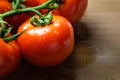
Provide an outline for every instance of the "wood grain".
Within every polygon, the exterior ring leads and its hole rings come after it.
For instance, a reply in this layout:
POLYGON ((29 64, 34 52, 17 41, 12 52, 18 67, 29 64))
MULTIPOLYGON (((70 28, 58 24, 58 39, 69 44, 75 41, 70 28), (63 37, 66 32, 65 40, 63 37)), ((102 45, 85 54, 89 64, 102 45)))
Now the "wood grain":
POLYGON ((75 43, 75 47, 72 54, 66 61, 59 65, 51 68, 37 68, 32 66, 26 62, 22 62, 20 67, 12 74, 5 79, 6 80, 120 80, 120 0, 89 0, 89 2, 87 10, 84 16, 81 21, 77 24, 75 26, 75 32, 76 38, 75 43))

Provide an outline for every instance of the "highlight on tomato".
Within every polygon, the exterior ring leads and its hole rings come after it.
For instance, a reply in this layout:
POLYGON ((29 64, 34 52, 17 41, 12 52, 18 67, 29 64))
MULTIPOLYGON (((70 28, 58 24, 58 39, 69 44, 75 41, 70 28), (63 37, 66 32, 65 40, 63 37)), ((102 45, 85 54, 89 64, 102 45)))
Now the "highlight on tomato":
MULTIPOLYGON (((72 52, 74 44, 74 35, 73 28, 70 22, 65 18, 61 16, 53 15, 53 18, 50 24, 43 26, 35 26, 30 24, 30 19, 29 19, 26 21, 19 27, 18 32, 25 31, 17 40, 22 52, 22 54, 26 60, 30 63, 35 66, 45 67, 49 67, 54 66, 63 62, 72 52)), ((48 19, 47 17, 46 19, 48 19)))
MULTIPOLYGON (((63 16, 70 20, 71 23, 74 24, 78 22, 79 20, 80 22, 80 20, 83 16, 85 13, 87 7, 88 1, 89 0, 61 0, 60 5, 60 7, 56 10, 53 11, 53 14, 55 14, 63 16)), ((41 4, 49 0, 39 0, 39 4, 41 4)), ((47 11, 45 10, 41 11, 44 13, 47 11)))

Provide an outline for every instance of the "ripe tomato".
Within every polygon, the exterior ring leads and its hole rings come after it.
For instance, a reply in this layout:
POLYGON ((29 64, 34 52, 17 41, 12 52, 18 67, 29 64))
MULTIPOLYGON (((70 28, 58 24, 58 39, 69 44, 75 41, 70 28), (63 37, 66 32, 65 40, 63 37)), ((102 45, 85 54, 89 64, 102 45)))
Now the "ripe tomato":
POLYGON ((59 16, 54 15, 53 18, 53 19, 50 25, 41 27, 36 27, 30 24, 30 19, 29 19, 25 22, 19 27, 18 32, 20 32, 24 30, 27 30, 18 38, 18 42, 24 57, 26 57, 24 58, 32 64, 32 65, 46 67, 53 66, 59 64, 65 60, 71 53, 73 48, 74 43, 74 39, 73 28, 69 21, 66 18, 59 16))
POLYGON ((18 46, 15 41, 12 41, 8 43, 4 42, 0 37, 0 78, 2 78, 6 76, 16 69, 20 61, 20 51, 18 46))
POLYGON ((29 7, 33 7, 39 5, 39 0, 26 0, 24 3, 25 6, 29 7))
MULTIPOLYGON (((54 12, 52 13, 57 14, 63 16, 70 20, 71 23, 74 24, 78 22, 82 17, 84 14, 87 7, 88 0, 63 0, 63 2, 61 4, 59 9, 58 10, 54 10, 54 12)), ((49 0, 39 0, 39 4, 41 4, 49 0)), ((44 14, 44 11, 43 12, 44 14)))
POLYGON ((0 14, 8 11, 12 10, 12 6, 9 1, 5 0, 0 0, 0 14))

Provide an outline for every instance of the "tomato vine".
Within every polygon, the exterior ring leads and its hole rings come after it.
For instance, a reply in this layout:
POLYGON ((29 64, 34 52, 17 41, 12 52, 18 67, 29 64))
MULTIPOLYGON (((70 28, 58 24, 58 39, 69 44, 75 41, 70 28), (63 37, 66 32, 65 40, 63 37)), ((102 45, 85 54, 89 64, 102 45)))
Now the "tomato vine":
POLYGON ((52 19, 51 11, 54 9, 58 8, 59 7, 59 3, 63 0, 49 0, 46 2, 38 6, 26 8, 25 7, 22 3, 26 0, 12 0, 13 10, 6 12, 2 14, 0 14, 0 27, 1 25, 0 30, 0 38, 1 38, 6 42, 8 42, 15 39, 20 35, 22 34, 22 32, 17 34, 11 35, 13 36, 8 36, 10 33, 12 29, 11 25, 10 24, 8 30, 6 27, 7 21, 6 23, 3 19, 10 16, 18 14, 20 14, 24 13, 29 14, 29 12, 34 12, 39 18, 39 19, 35 16, 31 17, 31 24, 35 26, 39 26, 46 25, 50 24, 52 19), (42 15, 39 11, 39 10, 43 10, 44 9, 49 9, 47 14, 46 15, 42 15))

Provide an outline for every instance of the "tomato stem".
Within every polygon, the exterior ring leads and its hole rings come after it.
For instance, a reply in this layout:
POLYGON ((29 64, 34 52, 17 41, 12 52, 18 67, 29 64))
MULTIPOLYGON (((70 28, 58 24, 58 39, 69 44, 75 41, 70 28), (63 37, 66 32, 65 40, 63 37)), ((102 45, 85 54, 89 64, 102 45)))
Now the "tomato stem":
POLYGON ((3 38, 4 34, 5 30, 6 32, 6 27, 4 22, 2 18, 0 18, 1 29, 0 30, 0 37, 3 38))
POLYGON ((32 8, 37 10, 48 9, 55 9, 59 7, 57 6, 53 6, 49 4, 55 4, 56 2, 55 1, 57 0, 48 0, 48 1, 44 3, 39 6, 34 7, 32 8))
POLYGON ((20 0, 14 0, 12 3, 13 9, 18 9, 20 2, 20 0), (14 1, 15 1, 15 2, 14 3, 14 1))
POLYGON ((49 10, 45 16, 44 20, 45 24, 45 25, 49 25, 53 18, 51 15, 52 14, 52 10, 49 10))
POLYGON ((32 17, 30 23, 35 26, 45 26, 50 24, 52 20, 52 18, 53 18, 51 14, 52 12, 52 10, 49 10, 46 15, 42 16, 43 17, 38 17, 34 16, 32 17))
MULTIPOLYGON (((51 6, 48 4, 55 3, 55 0, 50 0, 44 3, 43 4, 35 7, 24 8, 24 9, 15 9, 15 10, 12 10, 2 14, 0 14, 0 16, 1 16, 4 18, 11 16, 11 15, 20 14, 22 13, 36 12, 36 14, 38 14, 38 12, 34 10, 42 10, 42 9, 54 9, 54 8, 58 8, 56 6, 51 6)), ((40 13, 40 12, 39 12, 40 13)), ((40 14, 39 15, 40 15, 40 14)))
POLYGON ((44 16, 37 10, 47 9, 51 10, 55 9, 59 7, 59 0, 49 0, 46 2, 40 5, 35 7, 31 7, 22 9, 17 9, 17 8, 19 4, 17 4, 21 2, 17 0, 16 3, 16 7, 15 5, 14 10, 7 12, 3 14, 0 14, 0 17, 1 15, 4 19, 5 18, 9 16, 17 14, 26 13, 33 12, 39 16, 39 19, 42 19, 40 20, 35 19, 35 17, 32 18, 31 23, 33 25, 38 26, 42 25, 40 26, 45 25, 51 24, 50 23, 52 20, 52 18, 50 14, 48 16, 48 14, 44 16), (35 23, 35 25, 33 21, 37 21, 35 23))
POLYGON ((2 38, 5 42, 9 42, 18 38, 23 32, 19 33, 18 33, 8 37, 2 38))
POLYGON ((18 7, 22 8, 24 8, 20 6, 24 4, 21 4, 26 1, 24 0, 12 0, 12 5, 14 10, 20 8, 18 7))
POLYGON ((18 14, 25 13, 33 12, 40 18, 38 18, 35 16, 34 15, 31 19, 31 24, 36 25, 34 26, 38 26, 49 25, 50 24, 52 20, 52 16, 51 14, 53 9, 55 9, 59 7, 59 2, 62 0, 49 0, 46 2, 38 6, 34 7, 25 8, 23 4, 21 3, 25 1, 26 0, 12 0, 13 10, 6 12, 2 14, 0 14, 0 27, 1 25, 0 30, 0 38, 1 38, 6 42, 8 42, 14 40, 24 32, 22 32, 17 34, 11 35, 13 36, 8 36, 8 33, 9 35, 12 29, 12 27, 7 28, 9 29, 6 28, 6 24, 4 20, 3 19, 10 16, 18 14), (48 9, 48 13, 47 11, 46 15, 42 15, 38 10, 42 10, 44 9, 48 9), (19 7, 23 6, 22 7, 22 8, 19 7), (21 9, 18 9, 19 8, 21 9))

